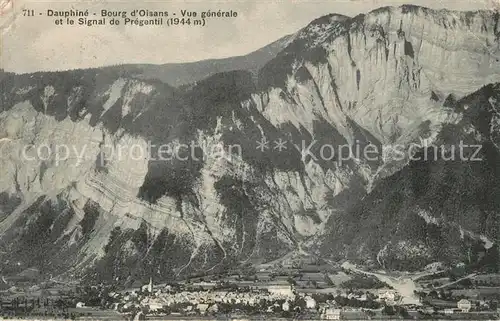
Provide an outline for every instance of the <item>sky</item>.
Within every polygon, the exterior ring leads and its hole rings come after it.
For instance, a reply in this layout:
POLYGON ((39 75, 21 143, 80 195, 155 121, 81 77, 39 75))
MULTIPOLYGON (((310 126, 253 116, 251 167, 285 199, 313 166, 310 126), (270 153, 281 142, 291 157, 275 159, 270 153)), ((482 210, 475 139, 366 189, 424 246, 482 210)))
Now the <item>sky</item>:
POLYGON ((489 9, 500 4, 500 0, 415 0, 411 1, 385 0, 242 0, 211 1, 191 0, 142 1, 122 0, 105 1, 93 0, 79 1, 57 0, 46 1, 0 0, 0 26, 2 30, 0 42, 0 68, 20 73, 47 70, 61 70, 104 66, 108 65, 130 63, 147 63, 154 64, 187 62, 215 58, 243 55, 258 49, 284 36, 295 32, 316 18, 331 13, 338 13, 350 16, 368 12, 376 8, 389 5, 394 6, 410 3, 438 9, 443 8, 461 10, 489 9), (146 9, 152 11, 168 11, 171 18, 174 12, 178 18, 182 10, 195 11, 200 15, 202 11, 237 11, 237 17, 225 18, 210 18, 205 20, 205 26, 123 26, 109 26, 109 18, 106 26, 55 25, 56 17, 47 17, 47 10, 87 9, 96 16, 91 15, 88 19, 97 19, 102 8, 115 11, 131 11, 135 9, 146 9), (34 11, 35 16, 23 16, 23 9, 34 11), (5 6, 1 3, 7 1, 13 2, 5 6))

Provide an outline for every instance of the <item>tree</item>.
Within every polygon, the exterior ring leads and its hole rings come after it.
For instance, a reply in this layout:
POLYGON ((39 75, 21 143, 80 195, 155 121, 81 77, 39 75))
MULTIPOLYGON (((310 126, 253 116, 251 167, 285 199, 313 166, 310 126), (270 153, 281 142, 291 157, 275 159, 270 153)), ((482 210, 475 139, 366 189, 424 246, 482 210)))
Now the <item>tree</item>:
POLYGON ((469 288, 473 286, 472 281, 469 279, 466 279, 462 280, 458 283, 464 287, 469 288))
POLYGON ((305 298, 300 298, 295 301, 294 305, 300 308, 302 312, 304 310, 305 310, 307 305, 305 300, 303 299, 305 298))
POLYGON ((393 307, 391 306, 385 305, 382 311, 383 314, 388 315, 394 315, 395 313, 395 311, 393 307))
POLYGON ((241 268, 241 274, 244 276, 250 276, 256 274, 256 270, 255 267, 253 267, 251 263, 245 263, 241 268))
POLYGON ((366 310, 365 312, 369 318, 371 318, 375 316, 376 314, 375 312, 370 310, 366 310))
POLYGON ((141 310, 143 314, 147 315, 150 311, 150 310, 149 306, 143 306, 141 310))
POLYGON ((405 309, 407 308, 402 307, 398 307, 397 309, 397 313, 403 317, 404 318, 408 318, 409 316, 409 314, 407 310, 405 309))

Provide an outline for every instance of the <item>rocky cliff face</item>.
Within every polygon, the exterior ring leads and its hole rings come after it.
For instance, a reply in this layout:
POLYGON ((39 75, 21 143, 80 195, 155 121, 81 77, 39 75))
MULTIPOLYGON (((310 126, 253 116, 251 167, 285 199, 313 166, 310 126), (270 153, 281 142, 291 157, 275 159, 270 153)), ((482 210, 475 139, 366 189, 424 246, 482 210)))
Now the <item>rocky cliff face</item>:
MULTIPOLYGON (((498 86, 488 84, 500 81, 499 13, 438 11, 412 6, 385 8, 352 18, 338 15, 323 16, 295 34, 286 48, 260 70, 257 84, 250 72, 236 71, 218 74, 178 90, 159 81, 135 79, 124 67, 23 75, 1 74, 2 100, 0 111, 0 181, 2 257, 4 271, 14 273, 32 265, 45 273, 63 273, 69 277, 86 277, 123 282, 150 275, 165 279, 191 273, 214 272, 240 262, 268 261, 296 249, 339 259, 347 257, 382 264, 417 258, 426 262, 440 259, 438 238, 426 243, 428 230, 440 227, 439 237, 450 237, 461 246, 473 246, 467 240, 486 240, 491 249, 496 231, 466 219, 477 214, 498 224, 495 181, 485 175, 496 166, 498 123, 496 114, 498 86), (469 169, 466 164, 408 162, 389 153, 375 159, 361 155, 348 158, 345 151, 333 154, 338 146, 409 146, 424 137, 428 142, 453 143, 458 134, 487 146, 488 161, 469 169), (158 161, 163 145, 178 146, 179 157, 158 161), (451 187, 449 182, 459 182, 461 187, 452 195, 436 193, 451 187), (428 172, 423 183, 415 177, 423 165, 428 172), (415 223, 423 234, 405 233, 415 223), (44 154, 57 149, 69 158, 44 154), (432 205, 436 202, 453 202, 454 206, 432 205), (457 178, 464 173, 470 174, 470 180, 457 178), (275 145, 281 138, 286 149, 275 145), (269 142, 258 150, 257 142, 269 142)), ((452 261, 462 260, 459 248, 448 258, 452 261)))
POLYGON ((408 165, 390 176, 380 180, 369 194, 349 209, 331 217, 328 231, 321 237, 323 241, 320 250, 323 255, 354 260, 395 269, 410 270, 420 269, 430 262, 439 261, 451 264, 459 262, 490 271, 498 271, 499 216, 498 205, 499 197, 498 180, 499 167, 498 131, 498 116, 500 92, 499 84, 487 86, 449 105, 461 117, 457 122, 443 124, 431 145, 422 144, 408 165))

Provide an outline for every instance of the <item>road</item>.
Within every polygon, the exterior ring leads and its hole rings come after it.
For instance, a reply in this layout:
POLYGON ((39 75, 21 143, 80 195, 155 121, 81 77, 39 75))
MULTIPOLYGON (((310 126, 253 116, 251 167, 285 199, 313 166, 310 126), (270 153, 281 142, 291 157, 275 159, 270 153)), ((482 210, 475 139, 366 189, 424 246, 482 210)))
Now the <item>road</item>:
POLYGON ((438 287, 433 288, 436 289, 441 289, 454 284, 458 283, 462 281, 476 276, 477 274, 478 273, 473 273, 466 276, 449 283, 442 285, 438 287))

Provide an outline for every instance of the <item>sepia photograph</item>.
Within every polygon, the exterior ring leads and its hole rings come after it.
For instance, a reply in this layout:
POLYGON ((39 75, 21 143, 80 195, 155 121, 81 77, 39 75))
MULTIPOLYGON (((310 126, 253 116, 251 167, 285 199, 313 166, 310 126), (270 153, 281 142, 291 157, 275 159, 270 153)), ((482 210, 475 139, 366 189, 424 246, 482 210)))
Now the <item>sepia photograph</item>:
POLYGON ((0 320, 269 320, 500 320, 500 0, 36 0, 0 0, 0 320))

